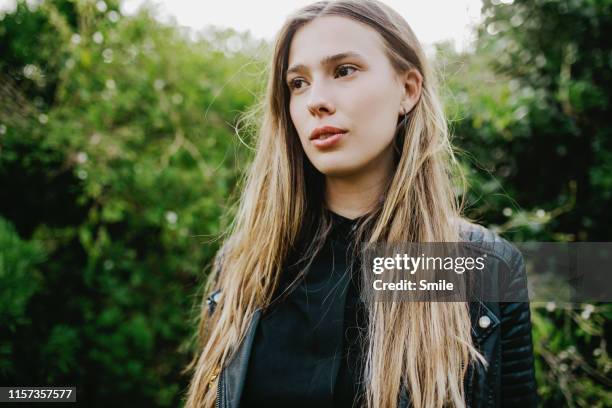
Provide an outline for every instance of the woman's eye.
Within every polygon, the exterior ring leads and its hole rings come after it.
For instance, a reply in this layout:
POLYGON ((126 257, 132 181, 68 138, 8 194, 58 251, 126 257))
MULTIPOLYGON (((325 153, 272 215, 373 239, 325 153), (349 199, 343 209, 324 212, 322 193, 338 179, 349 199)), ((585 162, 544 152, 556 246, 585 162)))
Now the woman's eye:
MULTIPOLYGON (((340 66, 336 72, 338 73, 345 72, 348 70, 356 70, 356 68, 348 65, 342 65, 344 66, 340 66)), ((344 76, 346 75, 341 75, 344 76)))
POLYGON ((300 88, 296 85, 303 81, 300 79, 295 79, 289 82, 289 88, 292 89, 298 89, 300 88))
MULTIPOLYGON (((356 70, 358 69, 354 67, 349 65, 344 65, 339 67, 336 71, 336 75, 341 76, 345 76, 351 74, 350 70, 356 70)), ((296 78, 288 82, 289 89, 292 90, 297 89, 301 89, 301 82, 303 82, 303 79, 296 78)))

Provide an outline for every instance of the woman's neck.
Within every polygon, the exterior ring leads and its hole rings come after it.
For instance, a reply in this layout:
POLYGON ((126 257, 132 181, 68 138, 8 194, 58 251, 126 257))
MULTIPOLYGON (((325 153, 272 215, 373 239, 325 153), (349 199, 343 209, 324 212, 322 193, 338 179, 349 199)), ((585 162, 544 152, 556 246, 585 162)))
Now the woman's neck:
POLYGON ((383 166, 378 165, 373 169, 364 169, 360 172, 342 176, 326 175, 325 180, 325 199, 327 208, 335 213, 347 218, 354 219, 359 217, 372 210, 383 193, 390 177, 392 177, 392 163, 387 163, 383 166))

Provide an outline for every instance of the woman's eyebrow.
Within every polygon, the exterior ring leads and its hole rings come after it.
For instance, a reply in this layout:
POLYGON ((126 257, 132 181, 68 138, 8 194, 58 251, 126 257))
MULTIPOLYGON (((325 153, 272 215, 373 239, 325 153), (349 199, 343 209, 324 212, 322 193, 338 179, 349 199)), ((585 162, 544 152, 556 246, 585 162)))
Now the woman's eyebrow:
MULTIPOLYGON (((354 58, 363 59, 362 55, 358 53, 348 51, 350 52, 344 52, 328 56, 321 59, 320 64, 322 66, 327 66, 332 64, 340 60, 347 58, 354 58)), ((286 75, 296 72, 302 71, 306 71, 309 69, 303 64, 296 64, 286 70, 286 75)))

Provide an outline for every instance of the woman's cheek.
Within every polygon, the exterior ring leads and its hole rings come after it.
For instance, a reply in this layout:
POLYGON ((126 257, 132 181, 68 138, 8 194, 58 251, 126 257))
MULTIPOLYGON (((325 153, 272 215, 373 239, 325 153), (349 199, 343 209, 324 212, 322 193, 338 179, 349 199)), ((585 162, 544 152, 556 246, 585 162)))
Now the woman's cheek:
POLYGON ((306 120, 300 112, 300 109, 298 105, 298 101, 295 101, 293 97, 290 102, 289 108, 290 112, 290 118, 297 132, 303 146, 307 140, 308 141, 307 129, 302 128, 305 126, 306 120))
POLYGON ((359 104, 354 104, 354 109, 351 115, 354 119, 354 128, 358 129, 356 137, 359 139, 359 142, 364 143, 373 150, 378 150, 382 147, 391 143, 395 132, 395 128, 397 121, 397 114, 388 101, 381 97, 376 93, 369 99, 365 101, 359 101, 359 104))

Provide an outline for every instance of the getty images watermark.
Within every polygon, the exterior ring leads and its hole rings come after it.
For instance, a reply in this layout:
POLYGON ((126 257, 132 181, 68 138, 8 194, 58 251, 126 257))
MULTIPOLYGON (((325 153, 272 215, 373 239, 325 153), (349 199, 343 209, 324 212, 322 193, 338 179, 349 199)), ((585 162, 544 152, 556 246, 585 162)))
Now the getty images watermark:
POLYGON ((612 243, 553 243, 549 242, 511 243, 498 241, 479 243, 415 243, 393 244, 363 244, 361 264, 365 295, 376 301, 464 301, 519 302, 559 301, 564 302, 612 302, 611 277, 612 243))

